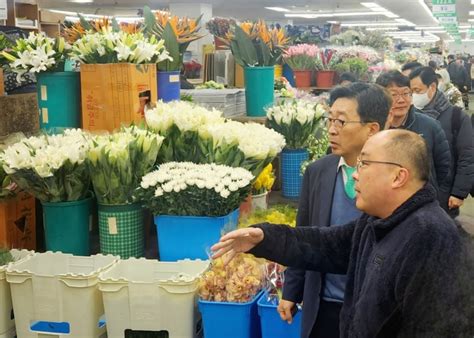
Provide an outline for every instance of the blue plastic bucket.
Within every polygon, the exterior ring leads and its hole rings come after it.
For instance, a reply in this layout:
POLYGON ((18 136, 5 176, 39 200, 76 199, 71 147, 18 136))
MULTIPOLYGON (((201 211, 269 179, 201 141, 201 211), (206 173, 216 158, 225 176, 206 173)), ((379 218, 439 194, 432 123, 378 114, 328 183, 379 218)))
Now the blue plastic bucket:
POLYGON ((258 313, 260 318, 262 334, 262 338, 300 338, 301 330, 301 319, 302 315, 300 310, 294 315, 292 323, 290 325, 285 321, 281 320, 279 313, 277 311, 277 305, 267 300, 267 292, 258 300, 258 313))
POLYGON ((260 321, 258 315, 257 301, 262 296, 263 292, 262 290, 252 301, 245 303, 216 302, 199 300, 198 305, 202 318, 205 338, 221 338, 225 337, 240 338, 260 338, 261 334, 260 321))
POLYGON ((158 99, 167 102, 180 99, 180 71, 157 71, 157 81, 158 99))
POLYGON ((160 215, 154 217, 155 223, 157 227, 157 234, 159 254, 160 261, 176 261, 182 259, 209 259, 208 254, 210 247, 219 241, 221 235, 229 231, 236 230, 239 216, 239 210, 237 209, 227 215, 219 217, 178 216, 160 215))
POLYGON ((309 154, 307 149, 288 149, 284 148, 281 154, 281 162, 282 184, 282 195, 287 198, 295 199, 299 198, 300 193, 302 184, 301 164, 309 158, 309 154))

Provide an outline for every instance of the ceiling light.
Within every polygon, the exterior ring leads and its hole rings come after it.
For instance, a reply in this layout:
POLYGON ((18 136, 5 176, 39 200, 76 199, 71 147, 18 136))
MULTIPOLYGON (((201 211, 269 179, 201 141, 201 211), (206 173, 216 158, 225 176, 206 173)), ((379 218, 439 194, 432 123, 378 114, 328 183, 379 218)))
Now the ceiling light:
POLYGON ((393 26, 397 27, 398 26, 403 26, 399 23, 395 22, 384 22, 380 23, 342 23, 341 26, 344 27, 376 27, 381 26, 379 27, 388 26, 393 26))
POLYGON ((331 21, 327 21, 327 23, 334 24, 338 24, 341 22, 337 21, 335 21, 329 20, 331 21))
POLYGON ((415 29, 418 30, 423 30, 436 29, 440 29, 440 26, 416 26, 415 29))
POLYGON ((290 12, 290 10, 282 7, 265 7, 266 9, 279 12, 290 12))
POLYGON ((71 0, 68 2, 79 3, 93 3, 93 0, 71 0))
POLYGON ((411 22, 405 19, 402 19, 398 18, 400 19, 395 19, 396 22, 403 24, 407 26, 414 26, 416 25, 411 22))
POLYGON ((286 18, 287 17, 293 17, 312 18, 335 17, 339 17, 358 16, 363 16, 380 15, 380 13, 374 12, 333 12, 331 13, 310 13, 312 14, 306 13, 288 13, 284 14, 286 18))
MULTIPOLYGON (((434 21, 438 23, 439 21, 434 17, 432 12, 428 6, 426 4, 424 0, 418 0, 419 3, 427 13, 428 14, 429 14, 434 21)), ((474 0, 470 0, 473 1, 474 4, 474 0)))
POLYGON ((373 31, 384 30, 389 31, 398 30, 398 27, 396 26, 392 27, 370 27, 365 29, 368 31, 373 31))
POLYGON ((383 7, 373 2, 361 2, 360 4, 363 6, 368 8, 375 12, 385 16, 389 18, 398 18, 399 16, 395 14, 383 7))
POLYGON ((471 4, 474 4, 474 0, 471 0, 471 4))
POLYGON ((468 19, 468 22, 474 22, 474 19, 468 19))

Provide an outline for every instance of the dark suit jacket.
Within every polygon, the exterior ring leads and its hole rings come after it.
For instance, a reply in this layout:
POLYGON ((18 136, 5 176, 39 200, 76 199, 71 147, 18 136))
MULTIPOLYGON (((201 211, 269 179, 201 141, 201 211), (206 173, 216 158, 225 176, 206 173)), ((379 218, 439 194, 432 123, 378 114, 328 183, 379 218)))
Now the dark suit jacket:
MULTIPOLYGON (((331 154, 320 159, 308 166, 303 178, 303 182, 300 197, 296 225, 299 226, 329 226, 330 222, 332 203, 337 174, 337 167, 341 156, 331 154)), ((321 273, 314 271, 308 271, 292 268, 288 268, 285 273, 285 281, 283 289, 283 299, 299 303, 303 301, 303 310, 301 338, 308 338, 316 320, 320 302, 321 280, 321 273)))

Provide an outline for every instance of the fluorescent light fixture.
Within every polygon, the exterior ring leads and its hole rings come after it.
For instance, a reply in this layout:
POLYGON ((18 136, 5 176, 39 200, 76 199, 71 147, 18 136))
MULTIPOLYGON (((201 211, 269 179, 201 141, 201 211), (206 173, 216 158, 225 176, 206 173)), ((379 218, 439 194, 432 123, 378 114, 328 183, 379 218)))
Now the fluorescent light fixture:
POLYGON ((474 4, 474 0, 471 0, 471 4, 474 4))
MULTIPOLYGON (((426 4, 424 0, 418 0, 419 3, 427 13, 428 14, 429 14, 434 21, 438 23, 439 22, 433 15, 432 11, 430 9, 426 4)), ((474 3, 474 0, 470 0, 473 1, 474 3)))
POLYGON ((375 12, 379 13, 389 18, 398 18, 399 16, 390 11, 374 2, 361 2, 360 4, 365 7, 370 9, 375 12))
POLYGON ((279 12, 290 12, 290 10, 282 7, 265 7, 266 9, 279 12))
POLYGON ((341 23, 338 21, 334 21, 331 20, 327 21, 327 23, 333 24, 337 24, 341 23))
POLYGON ((391 31, 397 30, 399 28, 396 26, 392 27, 369 27, 365 29, 368 31, 376 31, 380 30, 391 31))
POLYGON ((415 29, 418 30, 424 30, 435 29, 439 29, 442 27, 438 26, 416 26, 415 29))
POLYGON ((68 11, 59 10, 51 9, 46 9, 49 11, 55 13, 67 15, 72 15, 72 16, 77 14, 76 12, 68 11))
POLYGON ((402 24, 395 22, 383 22, 379 23, 342 23, 341 26, 344 27, 379 27, 393 26, 395 27, 402 26, 402 24))
POLYGON ((397 22, 403 24, 407 26, 414 26, 416 25, 411 22, 405 19, 401 19, 399 18, 394 20, 397 22))
POLYGON ((77 3, 93 3, 93 0, 70 0, 70 2, 77 3))
POLYGON ((474 19, 468 19, 468 22, 474 22, 474 19))
POLYGON ((360 16, 365 16, 380 15, 380 13, 374 12, 333 12, 329 13, 287 13, 283 15, 286 17, 293 17, 310 18, 339 17, 360 16))
POLYGON ((469 15, 474 15, 474 11, 469 11, 469 15))

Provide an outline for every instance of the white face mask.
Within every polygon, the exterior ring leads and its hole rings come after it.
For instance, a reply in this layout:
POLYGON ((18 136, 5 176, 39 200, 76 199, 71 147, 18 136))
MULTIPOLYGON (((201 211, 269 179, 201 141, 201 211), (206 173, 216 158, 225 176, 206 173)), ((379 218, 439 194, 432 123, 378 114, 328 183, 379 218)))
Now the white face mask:
POLYGON ((423 94, 419 94, 413 93, 412 97, 414 106, 419 109, 423 109, 431 100, 429 97, 427 92, 423 94))

